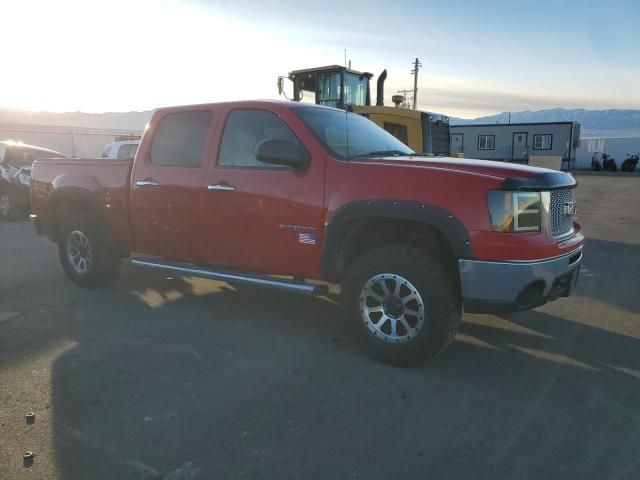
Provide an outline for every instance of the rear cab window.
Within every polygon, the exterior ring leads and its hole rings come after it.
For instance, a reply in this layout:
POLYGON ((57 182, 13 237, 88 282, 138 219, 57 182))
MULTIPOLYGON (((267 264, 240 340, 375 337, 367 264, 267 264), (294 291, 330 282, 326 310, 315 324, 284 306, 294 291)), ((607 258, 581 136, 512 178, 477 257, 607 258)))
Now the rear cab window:
POLYGON ((210 110, 199 110, 169 113, 162 117, 153 137, 149 157, 149 163, 154 166, 161 167, 172 167, 197 168, 201 166, 207 138, 213 114, 210 110))

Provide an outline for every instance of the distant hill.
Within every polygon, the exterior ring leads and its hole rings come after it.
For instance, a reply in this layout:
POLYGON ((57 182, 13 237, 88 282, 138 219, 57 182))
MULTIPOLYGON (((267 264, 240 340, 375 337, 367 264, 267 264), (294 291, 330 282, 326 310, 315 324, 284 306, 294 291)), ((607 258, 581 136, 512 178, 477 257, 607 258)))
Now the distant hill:
MULTIPOLYGON (((582 127, 581 137, 625 137, 640 136, 640 110, 630 110, 616 109, 602 110, 568 109, 557 108, 548 110, 515 112, 511 114, 511 123, 549 122, 564 121, 578 121, 582 127)), ((451 117, 450 120, 452 125, 495 123, 507 123, 509 114, 505 113, 473 119, 464 119, 451 117)))
POLYGON ((4 109, 0 109, 0 123, 10 123, 38 125, 94 128, 103 129, 113 129, 139 131, 143 130, 152 115, 153 111, 144 111, 97 113, 73 112, 58 113, 52 112, 33 112, 4 109))
MULTIPOLYGON (((610 109, 606 110, 567 109, 558 108, 546 110, 515 112, 511 114, 511 123, 551 122, 558 121, 578 121, 582 126, 581 138, 596 137, 631 137, 640 136, 640 110, 610 109)), ((30 112, 5 109, 0 109, 0 123, 13 123, 37 125, 50 125, 72 127, 82 127, 107 129, 142 130, 152 115, 153 111, 143 111, 98 113, 70 112, 61 113, 45 112, 30 112)), ((482 117, 474 119, 450 118, 451 124, 507 123, 507 113, 482 117)))

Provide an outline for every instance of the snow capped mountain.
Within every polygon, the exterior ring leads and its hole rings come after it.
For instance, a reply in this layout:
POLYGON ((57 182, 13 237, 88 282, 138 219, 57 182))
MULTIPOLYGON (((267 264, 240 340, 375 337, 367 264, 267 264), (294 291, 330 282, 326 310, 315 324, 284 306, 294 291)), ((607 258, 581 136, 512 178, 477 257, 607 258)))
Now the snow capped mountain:
MULTIPOLYGON (((560 121, 578 121, 582 126, 581 137, 640 137, 640 110, 626 110, 620 109, 596 110, 556 108, 538 111, 511 112, 511 123, 551 122, 560 121)), ((71 127, 90 127, 94 128, 142 130, 150 117, 153 111, 104 113, 100 114, 79 112, 58 113, 46 112, 29 112, 5 109, 0 109, 0 123, 15 123, 37 125, 55 125, 71 127)), ((508 123, 508 113, 469 119, 450 117, 451 125, 462 124, 508 123)))
MULTIPOLYGON (((630 110, 617 109, 601 110, 569 109, 558 108, 538 111, 511 112, 511 123, 553 122, 562 121, 578 121, 582 127, 582 137, 640 136, 640 110, 630 110)), ((501 114, 471 119, 450 118, 451 125, 469 124, 508 123, 508 113, 501 114)))

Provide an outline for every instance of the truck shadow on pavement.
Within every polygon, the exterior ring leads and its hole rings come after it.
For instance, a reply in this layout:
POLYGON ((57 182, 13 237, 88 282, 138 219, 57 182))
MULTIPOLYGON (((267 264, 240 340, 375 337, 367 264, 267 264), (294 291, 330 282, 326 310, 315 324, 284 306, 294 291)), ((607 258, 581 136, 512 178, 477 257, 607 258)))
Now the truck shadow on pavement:
POLYGON ((640 261, 640 245, 635 245, 605 240, 587 239, 584 250, 585 254, 578 287, 577 294, 597 301, 624 309, 631 313, 640 314, 640 295, 638 295, 638 285, 640 261))
POLYGON ((636 478, 640 472, 637 447, 640 437, 640 417, 637 404, 640 393, 639 339, 537 310, 503 317, 466 315, 459 340, 431 363, 414 369, 400 369, 378 364, 359 353, 346 338, 337 307, 328 301, 251 288, 231 289, 212 282, 195 283, 188 279, 127 273, 106 293, 100 316, 88 315, 70 324, 64 333, 77 343, 56 361, 53 374, 52 400, 56 462, 60 478, 104 479, 317 478, 554 478, 636 478))

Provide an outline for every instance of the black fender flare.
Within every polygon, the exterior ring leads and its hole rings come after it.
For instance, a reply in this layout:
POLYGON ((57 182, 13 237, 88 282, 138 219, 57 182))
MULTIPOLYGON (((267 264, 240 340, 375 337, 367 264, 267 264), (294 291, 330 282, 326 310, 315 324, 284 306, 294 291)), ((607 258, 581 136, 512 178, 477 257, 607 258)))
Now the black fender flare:
POLYGON ((89 210, 99 218, 101 225, 105 225, 103 214, 96 193, 82 187, 66 186, 54 190, 49 194, 47 202, 47 209, 44 218, 40 219, 42 232, 53 241, 57 241, 58 229, 58 206, 60 202, 69 200, 83 203, 87 205, 89 210))
POLYGON ((322 273, 324 278, 331 281, 337 281, 340 276, 338 260, 342 247, 351 227, 359 220, 374 219, 390 219, 412 221, 425 224, 438 230, 448 242, 452 252, 456 258, 474 258, 469 234, 463 223, 456 217, 445 209, 431 204, 404 200, 372 200, 353 201, 344 205, 334 213, 326 226, 322 267, 322 273))

